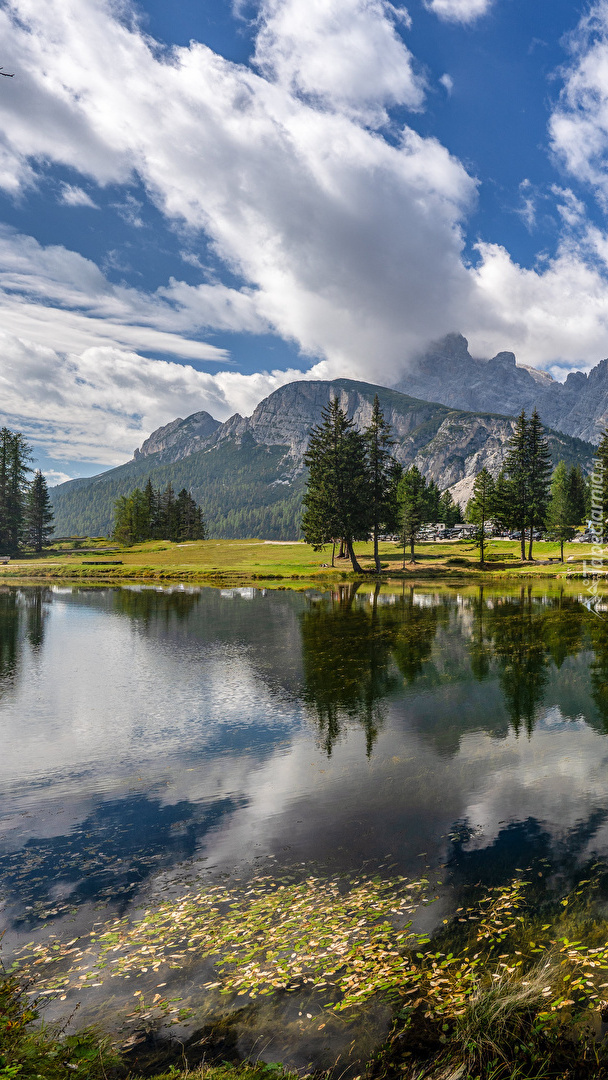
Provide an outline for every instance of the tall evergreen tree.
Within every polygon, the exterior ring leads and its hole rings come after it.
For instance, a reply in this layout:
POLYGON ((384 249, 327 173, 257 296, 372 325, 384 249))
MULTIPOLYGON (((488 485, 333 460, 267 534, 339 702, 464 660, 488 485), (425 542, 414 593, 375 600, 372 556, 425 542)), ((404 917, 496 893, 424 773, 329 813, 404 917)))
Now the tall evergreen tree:
POLYGON ((35 552, 40 553, 54 531, 52 506, 45 478, 40 470, 36 470, 27 493, 25 508, 25 532, 27 542, 33 547, 35 552))
POLYGON ((446 489, 441 495, 439 502, 439 511, 437 521, 444 523, 449 529, 462 520, 462 515, 460 507, 454 500, 450 492, 446 489))
POLYGON ((368 494, 375 567, 378 574, 381 570, 378 543, 380 532, 391 531, 395 527, 396 507, 396 487, 401 470, 391 455, 392 440, 391 435, 391 425, 387 423, 381 409, 377 393, 374 398, 371 421, 365 432, 367 458, 369 495, 368 494))
POLYGON ((561 562, 564 563, 564 542, 572 539, 576 531, 571 520, 574 512, 570 496, 571 487, 570 482, 570 475, 564 462, 560 461, 555 470, 552 478, 550 499, 547 514, 547 526, 550 537, 560 542, 560 554, 561 562))
POLYGON ((428 507, 426 497, 426 481, 416 466, 412 465, 403 475, 398 485, 397 496, 400 512, 400 523, 403 545, 403 565, 405 569, 405 560, 406 544, 410 544, 410 561, 415 564, 415 545, 423 525, 428 519, 428 507))
POLYGON ((571 519, 571 524, 577 526, 583 523, 585 516, 586 507, 585 488, 585 479, 580 465, 572 465, 568 475, 568 498, 570 507, 571 519))
POLYGON ((495 483, 492 508, 492 516, 494 523, 498 530, 504 531, 508 531, 515 527, 515 521, 513 508, 512 481, 508 478, 504 469, 501 469, 495 483))
POLYGON ((343 537, 354 572, 362 572, 353 548, 353 542, 358 539, 367 539, 371 530, 368 493, 368 473, 365 438, 355 428, 338 402, 337 398, 332 398, 322 414, 322 422, 311 430, 304 461, 309 471, 306 491, 303 500, 302 530, 306 541, 316 550, 343 537))
POLYGON ((522 562, 526 560, 525 545, 525 533, 527 522, 527 512, 529 493, 529 452, 528 423, 523 408, 516 421, 515 428, 508 444, 509 448, 504 467, 505 479, 509 482, 510 519, 513 526, 520 531, 521 555, 522 562))
POLYGON ((526 520, 529 531, 529 538, 528 559, 532 560, 534 530, 543 526, 545 521, 550 495, 550 479, 552 470, 551 457, 548 444, 538 412, 535 408, 528 424, 528 491, 526 520))
POLYGON ((467 520, 477 525, 476 534, 476 541, 480 549, 480 565, 484 565, 484 561, 487 522, 492 517, 495 486, 493 478, 487 469, 483 468, 475 480, 472 497, 467 504, 466 513, 467 520))
POLYGON ((432 478, 427 482, 425 495, 426 503, 426 521, 435 523, 441 520, 440 517, 441 493, 437 484, 432 478))
POLYGON ((27 492, 27 474, 30 470, 28 463, 31 458, 31 450, 21 434, 13 432, 4 426, 0 431, 0 551, 11 552, 17 551, 23 539, 25 503, 27 492))

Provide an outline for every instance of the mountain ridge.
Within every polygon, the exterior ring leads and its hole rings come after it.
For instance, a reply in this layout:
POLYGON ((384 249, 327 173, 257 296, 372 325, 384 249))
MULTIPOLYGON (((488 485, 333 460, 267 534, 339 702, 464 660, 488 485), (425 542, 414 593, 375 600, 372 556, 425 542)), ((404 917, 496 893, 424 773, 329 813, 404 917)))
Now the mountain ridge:
MULTIPOLYGON (((176 489, 185 486, 203 507, 211 535, 227 537, 262 536, 271 539, 292 539, 299 534, 300 506, 305 484, 304 454, 311 426, 320 422, 322 409, 334 395, 359 429, 369 424, 375 393, 393 430, 395 457, 405 466, 416 463, 427 478, 433 478, 442 489, 449 488, 459 502, 467 502, 476 474, 485 466, 496 475, 503 462, 515 418, 489 412, 474 413, 419 399, 395 389, 349 379, 299 381, 283 385, 265 398, 248 419, 236 414, 223 423, 200 421, 213 430, 205 437, 199 431, 199 412, 154 431, 131 461, 87 479, 81 478, 51 489, 57 533, 100 535, 110 530, 114 500, 149 479, 161 487, 171 481, 176 489)), ((558 432, 549 433, 553 458, 590 465, 593 446, 558 432)))

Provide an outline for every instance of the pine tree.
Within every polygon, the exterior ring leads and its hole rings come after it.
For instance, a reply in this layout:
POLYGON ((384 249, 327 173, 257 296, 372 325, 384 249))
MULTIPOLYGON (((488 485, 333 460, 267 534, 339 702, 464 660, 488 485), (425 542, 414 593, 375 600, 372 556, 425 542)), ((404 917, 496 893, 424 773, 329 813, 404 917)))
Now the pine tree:
POLYGON ((561 562, 564 563, 564 542, 572 539, 576 531, 573 526, 572 519, 574 511, 570 496, 571 489, 570 480, 570 475, 564 462, 560 460, 552 476, 551 493, 547 514, 547 526, 550 537, 560 542, 560 554, 561 562))
POLYGON ((466 513, 467 520, 477 525, 476 536, 476 541, 480 549, 480 565, 484 565, 484 558, 486 535, 486 525, 493 513, 493 503, 495 488, 494 480, 487 469, 483 468, 475 480, 472 497, 467 504, 466 513))
POLYGON ((514 527, 520 531, 521 553, 522 561, 525 561, 525 533, 527 521, 529 490, 529 452, 528 423, 523 408, 516 421, 514 432, 509 441, 509 450, 505 461, 504 472, 509 485, 510 515, 510 521, 514 527))
POLYGON ((11 552, 18 550, 23 537, 25 505, 28 486, 26 474, 30 471, 28 463, 31 458, 31 450, 21 434, 13 432, 4 427, 0 430, 0 550, 11 552))
POLYGON ((405 570, 405 554, 407 542, 410 546, 410 562, 415 564, 415 544, 423 525, 427 520, 426 480, 414 464, 404 473, 399 482, 397 492, 397 497, 400 510, 400 523, 403 545, 403 566, 405 570))
POLYGON ((36 470, 27 492, 25 508, 25 530, 27 542, 33 547, 35 552, 40 553, 54 531, 52 506, 45 478, 40 470, 36 470))
POLYGON ((386 422, 376 393, 373 404, 371 422, 364 433, 366 443, 369 490, 369 507, 376 573, 380 573, 381 568, 378 546, 378 537, 381 532, 393 530, 396 506, 396 485, 401 471, 390 452, 393 442, 391 435, 391 425, 386 422))
POLYGON ((368 538, 371 528, 369 509, 369 485, 365 438, 356 429, 338 403, 337 398, 332 398, 322 414, 322 422, 311 430, 304 462, 310 471, 303 501, 304 511, 301 525, 305 540, 316 550, 343 537, 354 572, 362 572, 353 549, 354 540, 368 538))
POLYGON ((454 500, 450 492, 446 489, 441 495, 439 502, 439 512, 437 521, 444 523, 449 529, 462 520, 462 516, 460 506, 454 500))
POLYGON ((425 496, 426 500, 426 521, 435 523, 441 520, 440 515, 441 492, 435 481, 431 478, 427 483, 425 496))
POLYGON ((586 505, 585 492, 585 479, 580 465, 572 465, 568 475, 568 497, 570 506, 571 520, 571 524, 577 526, 583 523, 585 516, 586 505))
POLYGON ((551 457, 548 444, 538 412, 535 407, 528 425, 528 491, 526 519, 529 531, 529 540, 528 559, 532 560, 534 530, 543 526, 545 521, 550 495, 550 479, 552 470, 551 457))
POLYGON ((507 532, 515 527, 515 522, 513 508, 512 482, 508 478, 504 469, 500 471, 495 483, 492 510, 492 517, 495 525, 498 530, 507 532))

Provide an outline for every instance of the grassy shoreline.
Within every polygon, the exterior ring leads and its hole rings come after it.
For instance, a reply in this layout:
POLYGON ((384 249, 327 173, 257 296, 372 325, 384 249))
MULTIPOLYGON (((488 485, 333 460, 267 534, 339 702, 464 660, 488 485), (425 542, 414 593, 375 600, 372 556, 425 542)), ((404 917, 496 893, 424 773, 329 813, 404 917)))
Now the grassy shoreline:
MULTIPOLYGON (((354 545, 365 574, 353 574, 349 560, 339 560, 331 567, 331 547, 317 553, 302 542, 278 542, 259 540, 211 540, 178 544, 167 541, 156 541, 125 548, 100 539, 56 544, 41 554, 19 556, 0 568, 0 581, 33 580, 43 583, 60 580, 111 583, 145 582, 150 583, 177 582, 195 585, 240 586, 263 584, 267 587, 290 587, 331 586, 334 582, 377 579, 372 559, 371 544, 365 543, 354 545)), ((394 543, 381 543, 382 582, 470 579, 480 583, 504 580, 588 580, 591 573, 592 548, 587 544, 569 544, 565 546, 566 563, 559 562, 559 545, 543 541, 535 543, 535 561, 521 563, 517 541, 490 541, 485 566, 480 565, 477 551, 470 541, 427 542, 417 545, 415 563, 403 562, 403 554, 394 543)), ((603 582, 608 570, 600 568, 594 572, 598 582, 603 582)))

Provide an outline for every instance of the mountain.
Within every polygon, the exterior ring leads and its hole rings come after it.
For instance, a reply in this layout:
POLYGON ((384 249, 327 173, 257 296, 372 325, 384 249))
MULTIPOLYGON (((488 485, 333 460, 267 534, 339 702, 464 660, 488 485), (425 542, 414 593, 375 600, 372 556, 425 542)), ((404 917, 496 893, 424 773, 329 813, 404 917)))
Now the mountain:
POLYGON ((608 423, 608 359, 603 360, 587 374, 580 372, 571 372, 563 384, 556 381, 548 373, 517 364, 513 352, 501 352, 491 359, 476 359, 471 356, 466 338, 459 334, 451 334, 434 344, 421 356, 416 359, 396 387, 402 392, 459 409, 515 415, 523 408, 529 413, 536 406, 544 423, 552 428, 597 444, 608 423))
MULTIPOLYGON (((236 414, 222 424, 203 412, 175 421, 153 433, 129 462, 91 478, 80 478, 51 489, 57 535, 107 535, 112 526, 114 501, 151 477, 155 485, 163 487, 171 481, 176 491, 185 486, 203 507, 210 535, 224 538, 257 537, 289 539, 298 537, 305 473, 303 458, 311 426, 320 422, 322 409, 334 395, 359 428, 369 423, 375 393, 393 430, 395 457, 406 467, 415 462, 427 478, 433 478, 442 489, 449 488, 462 504, 469 498, 475 475, 486 465, 495 475, 503 462, 515 419, 495 414, 467 412, 419 399, 380 386, 343 379, 331 381, 300 381, 285 385, 262 401, 249 419, 236 414)), ((590 467, 593 446, 558 432, 548 434, 553 458, 590 467)))

